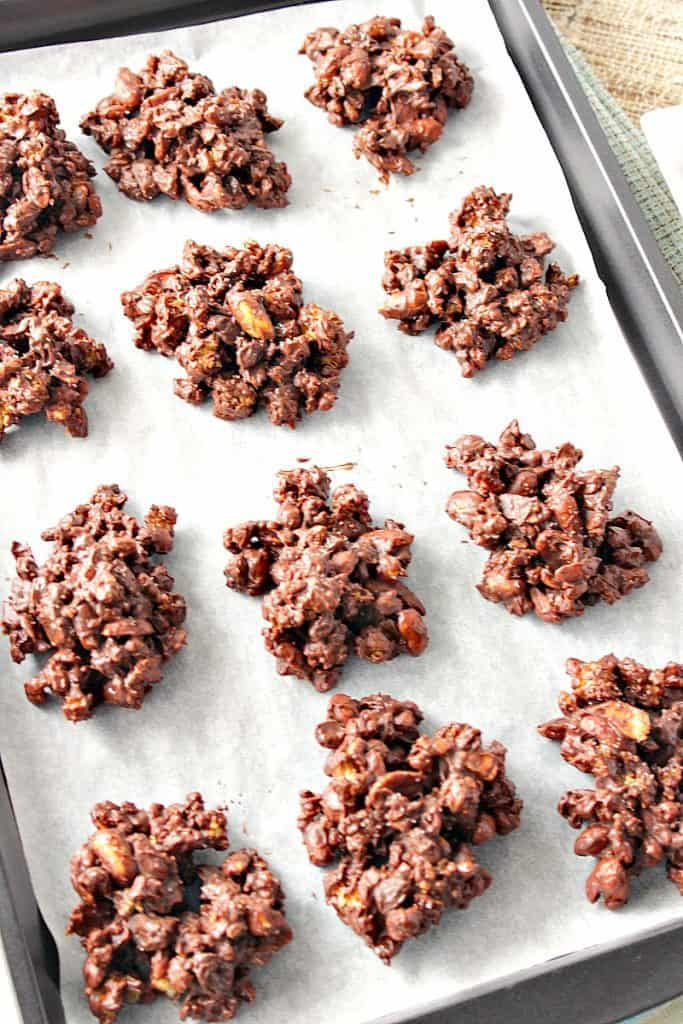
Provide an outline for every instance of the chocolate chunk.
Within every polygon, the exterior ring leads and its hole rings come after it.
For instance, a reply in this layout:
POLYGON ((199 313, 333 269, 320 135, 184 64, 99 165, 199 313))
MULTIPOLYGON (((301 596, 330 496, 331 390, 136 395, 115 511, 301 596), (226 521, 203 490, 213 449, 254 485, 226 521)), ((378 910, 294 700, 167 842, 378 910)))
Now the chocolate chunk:
POLYGON ((53 542, 53 549, 41 566, 37 563, 30 548, 15 541, 12 546, 17 576, 2 610, 2 631, 9 636, 11 657, 21 663, 28 654, 51 654, 42 670, 24 686, 28 699, 35 704, 44 704, 50 691, 61 701, 64 715, 74 723, 89 718, 103 702, 139 710, 146 694, 162 679, 162 665, 185 644, 185 600, 172 590, 174 582, 163 563, 154 564, 152 556, 172 550, 176 511, 166 506, 151 506, 143 527, 123 509, 128 497, 115 485, 98 487, 89 503, 80 505, 55 527, 42 532, 42 540, 53 542))
POLYGON ((668 876, 683 896, 683 803, 680 796, 683 779, 683 665, 671 662, 661 669, 651 670, 629 658, 619 659, 610 654, 590 663, 568 658, 567 671, 572 681, 572 693, 562 692, 558 701, 563 716, 538 727, 543 736, 561 743, 562 758, 580 771, 595 776, 595 789, 568 790, 557 809, 573 828, 582 830, 573 847, 578 856, 593 856, 597 861, 586 882, 586 895, 591 903, 602 898, 608 909, 616 910, 629 900, 631 880, 643 870, 665 862, 668 876))
POLYGON ((463 909, 490 886, 493 877, 477 861, 472 848, 518 827, 522 805, 505 773, 505 747, 496 741, 484 748, 478 728, 454 722, 429 735, 419 733, 422 711, 411 701, 398 701, 383 693, 356 700, 341 693, 330 699, 326 721, 317 728, 316 739, 329 752, 324 768, 330 780, 323 792, 302 791, 298 823, 311 863, 328 868, 323 879, 327 902, 387 965, 407 940, 438 924, 444 911, 453 906, 463 909))
POLYGON ((249 91, 233 87, 216 92, 210 78, 189 71, 187 63, 168 50, 150 56, 138 75, 127 68, 120 69, 112 95, 105 97, 80 123, 85 134, 92 135, 109 157, 104 169, 125 195, 134 200, 151 200, 161 193, 173 199, 184 198, 189 204, 206 213, 225 208, 240 209, 251 203, 262 208, 285 207, 291 180, 285 163, 276 161, 264 136, 279 129, 283 122, 268 112, 266 95, 258 89, 249 91))
POLYGON ((84 966, 85 991, 92 1013, 103 1024, 113 1024, 126 1003, 151 1003, 160 993, 179 1003, 180 1020, 230 1021, 242 1002, 252 1002, 256 995, 249 970, 263 965, 293 937, 284 914, 284 896, 280 884, 255 850, 245 849, 229 854, 220 866, 195 863, 195 853, 205 850, 225 851, 228 846, 225 813, 206 810, 200 793, 191 793, 184 804, 153 804, 147 812, 131 804, 97 803, 91 815, 96 831, 71 860, 71 882, 81 901, 72 911, 67 932, 78 935, 87 954, 84 966))
POLYGON ((415 336, 433 324, 439 325, 434 341, 439 347, 455 352, 463 377, 470 378, 492 359, 507 360, 522 351, 527 351, 565 319, 572 289, 578 284, 578 275, 565 276, 556 262, 545 267, 545 257, 555 245, 543 231, 519 237, 512 232, 506 220, 511 194, 498 195, 490 188, 481 185, 466 196, 460 208, 450 215, 451 237, 448 242, 440 240, 384 254, 385 271, 382 284, 389 297, 380 311, 384 317, 397 320, 399 330, 415 336))
POLYGON ((218 250, 189 241, 185 244, 181 265, 150 274, 139 288, 121 295, 124 312, 134 324, 136 347, 176 357, 188 376, 175 382, 175 394, 191 404, 200 404, 210 397, 216 417, 230 421, 250 417, 263 405, 273 423, 294 428, 302 415, 331 409, 336 400, 343 369, 348 364, 347 346, 352 338, 337 315, 312 303, 303 304, 301 280, 292 272, 292 251, 276 245, 263 246, 249 240, 242 249, 231 247, 218 250))
POLYGON ((0 443, 7 429, 19 423, 23 417, 42 412, 48 420, 63 425, 69 434, 76 437, 86 437, 88 432, 88 420, 83 404, 88 393, 87 375, 97 378, 105 376, 113 367, 105 347, 71 322, 74 308, 65 298, 59 284, 42 281, 30 286, 18 278, 10 282, 7 288, 0 290, 0 443))
POLYGON ((407 153, 417 150, 424 152, 440 138, 450 109, 465 107, 470 101, 473 83, 469 70, 456 56, 452 42, 431 17, 425 17, 421 31, 403 30, 399 18, 374 17, 359 25, 351 25, 342 32, 333 28, 322 28, 308 34, 299 52, 306 55, 314 64, 315 82, 304 93, 310 102, 326 111, 331 122, 336 125, 361 125, 354 142, 355 157, 365 156, 378 170, 382 181, 387 182, 391 173, 412 174, 415 168, 407 153))
POLYGON ((0 262, 48 254, 53 250, 58 232, 70 233, 94 225, 102 212, 101 203, 90 181, 96 172, 92 164, 58 127, 60 120, 53 98, 43 93, 33 92, 29 94, 9 93, 0 96, 0 262))
POLYGON ((263 595, 264 636, 267 649, 276 655, 279 673, 307 680, 321 693, 334 686, 350 653, 375 663, 387 661, 404 652, 417 656, 425 650, 428 640, 423 604, 404 583, 414 537, 399 523, 388 519, 382 527, 375 527, 369 515, 367 495, 350 484, 336 488, 330 496, 330 477, 321 469, 316 467, 279 472, 274 497, 280 507, 277 521, 250 521, 225 530, 224 545, 231 555, 224 573, 229 588, 253 595, 263 595))
POLYGON ((465 435, 446 447, 446 465, 466 475, 471 490, 453 492, 446 506, 447 515, 467 528, 472 541, 490 551, 478 589, 486 599, 502 603, 511 614, 522 615, 531 611, 547 622, 558 623, 583 613, 586 607, 603 600, 610 605, 650 580, 644 564, 659 558, 663 547, 653 524, 632 511, 609 519, 619 469, 580 471, 576 468, 584 453, 567 442, 555 450, 538 450, 531 436, 522 432, 514 419, 503 432, 496 446, 475 435, 465 435))

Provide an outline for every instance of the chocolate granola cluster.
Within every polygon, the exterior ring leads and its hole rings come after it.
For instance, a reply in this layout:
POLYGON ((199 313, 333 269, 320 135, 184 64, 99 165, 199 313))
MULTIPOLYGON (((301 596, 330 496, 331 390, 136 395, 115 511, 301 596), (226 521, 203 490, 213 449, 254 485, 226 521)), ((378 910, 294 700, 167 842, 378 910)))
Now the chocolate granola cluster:
POLYGON ((304 93, 311 103, 327 111, 329 120, 337 126, 361 124, 354 141, 355 157, 365 156, 378 170, 382 181, 387 183, 391 173, 413 174, 414 166, 407 154, 415 149, 424 152, 439 139, 451 108, 463 108, 470 102, 473 86, 471 74, 455 53, 453 43, 431 17, 425 17, 421 31, 402 30, 400 19, 377 16, 360 25, 352 25, 342 32, 334 28, 322 28, 308 34, 300 50, 314 63, 315 81, 304 93))
POLYGON ((384 317, 398 320, 399 330, 414 336, 434 323, 439 324, 434 343, 455 353, 463 376, 469 379, 492 359, 508 360, 518 352, 528 350, 567 317, 567 308, 572 289, 578 284, 578 275, 566 276, 555 261, 545 268, 545 259, 555 244, 543 231, 519 237, 512 232, 506 220, 511 194, 497 195, 493 189, 481 185, 473 190, 450 216, 451 238, 386 253, 382 284, 389 297, 380 311, 384 317))
POLYGON ((273 423, 294 428, 302 415, 331 409, 336 400, 342 371, 348 362, 347 347, 352 337, 336 314, 313 303, 303 304, 301 280, 292 272, 292 251, 276 245, 263 246, 248 240, 241 249, 230 246, 220 250, 187 241, 180 265, 150 274, 138 288, 121 295, 124 312, 134 324, 136 347, 177 358, 188 378, 175 380, 174 394, 193 405, 212 398, 214 415, 226 421, 247 418, 263 405, 273 423))
POLYGON ((67 932, 79 936, 87 954, 84 969, 85 989, 91 1011, 102 1024, 113 1024, 124 1004, 152 1002, 160 993, 180 1003, 180 1020, 225 1021, 232 1019, 242 1002, 252 1002, 256 995, 249 971, 264 964, 293 937, 284 914, 284 897, 280 884, 255 850, 243 849, 229 855, 220 866, 196 863, 194 855, 201 850, 225 851, 229 846, 224 812, 206 810, 201 795, 192 792, 183 804, 153 804, 147 812, 128 802, 118 805, 107 801, 94 806, 91 816, 97 830, 71 859, 71 881, 81 901, 72 912, 67 932))
POLYGON ((0 291, 0 443, 7 430, 26 416, 42 412, 49 421, 62 424, 71 436, 87 437, 88 421, 83 405, 89 389, 86 374, 98 379, 104 376, 114 367, 104 347, 71 321, 75 308, 64 298, 59 284, 43 281, 29 286, 21 279, 16 278, 0 291))
POLYGON ((291 180, 285 163, 276 160, 265 139, 265 134, 278 130, 284 122, 268 113, 266 96, 259 90, 246 91, 232 86, 217 94, 209 77, 189 72, 187 63, 168 50, 158 55, 151 55, 138 75, 126 67, 119 70, 112 95, 105 97, 80 123, 85 134, 92 135, 109 157, 104 168, 123 194, 134 200, 151 200, 161 193, 175 200, 182 198, 203 213, 225 208, 240 209, 251 203, 262 208, 285 207, 291 180))
POLYGON ((619 659, 611 654, 591 663, 569 658, 566 669, 572 680, 572 693, 562 692, 558 701, 563 716, 538 728, 543 736, 560 742, 562 758, 582 772, 595 776, 595 789, 568 790, 557 809, 573 828, 583 829, 574 846, 575 854, 595 857, 597 862, 586 882, 586 894, 591 903, 602 897, 607 908, 616 910, 628 900, 631 880, 643 870, 666 861, 667 875, 683 895, 683 664, 672 663, 653 671, 629 658, 619 659))
POLYGON ((466 475, 470 489, 452 493, 446 506, 447 515, 468 529, 472 541, 490 551, 478 589, 486 599, 502 603, 511 614, 522 615, 531 611, 547 622, 558 623, 583 613, 586 607, 602 601, 612 604, 650 580, 644 564, 659 558, 663 546, 652 523, 632 511, 608 518, 620 468, 581 471, 576 468, 584 453, 568 442, 553 450, 538 450, 531 436, 522 432, 514 419, 500 436, 496 446, 475 435, 465 435, 446 447, 446 465, 466 475))
POLYGON ((412 535, 399 523, 388 519, 380 529, 372 525, 367 495, 351 484, 337 487, 330 496, 330 478, 322 469, 316 467, 279 472, 274 497, 279 506, 278 521, 250 521, 226 530, 223 543, 231 556, 224 573, 229 588, 253 595, 263 595, 265 647, 277 657, 278 673, 307 680, 320 692, 333 688, 350 653, 377 664, 405 652, 417 657, 425 650, 428 641, 422 602, 403 583, 411 557, 412 535))
POLYGON ((330 780, 322 794, 302 791, 299 825, 310 860, 317 866, 330 867, 324 878, 325 897, 340 917, 388 964, 405 942, 439 923, 444 911, 453 906, 463 909, 490 886, 493 877, 477 862, 472 848, 518 827, 522 805, 505 773, 505 747, 496 741, 484 748, 479 730, 467 724, 450 723, 431 735, 419 735, 422 713, 415 703, 398 701, 383 693, 356 700, 341 694, 330 699, 327 718, 316 730, 317 743, 330 751, 324 769, 330 780))
POLYGON ((153 564, 152 557, 171 551, 176 514, 173 508, 153 505, 145 517, 144 527, 123 510, 128 497, 115 485, 98 487, 89 503, 81 505, 40 536, 54 545, 42 566, 37 563, 29 546, 14 541, 12 547, 17 576, 2 610, 1 630, 9 636, 11 659, 21 663, 28 654, 51 653, 42 670, 24 686, 27 697, 33 704, 44 704, 50 691, 61 700, 64 715, 74 723, 89 718, 103 702, 138 710, 146 694, 162 679, 162 665, 185 644, 185 600, 171 589, 174 582, 163 563, 153 564))
POLYGON ((101 204, 90 180, 96 173, 94 167, 58 126, 60 119, 53 99, 46 94, 35 92, 29 94, 9 93, 0 96, 0 262, 50 253, 54 247, 58 231, 69 233, 95 225, 102 212, 101 204))

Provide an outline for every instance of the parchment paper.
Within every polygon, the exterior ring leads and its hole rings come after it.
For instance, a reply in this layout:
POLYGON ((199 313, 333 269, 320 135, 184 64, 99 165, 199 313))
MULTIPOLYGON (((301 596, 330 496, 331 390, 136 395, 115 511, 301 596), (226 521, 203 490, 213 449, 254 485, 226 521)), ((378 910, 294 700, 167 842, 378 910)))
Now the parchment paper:
MULTIPOLYGON (((139 515, 153 502, 174 503, 180 514, 176 545, 167 562, 189 604, 189 643, 137 715, 114 708, 77 727, 65 721, 56 704, 38 711, 25 700, 21 685, 35 670, 35 661, 12 667, 2 640, 2 756, 40 905, 60 947, 64 1003, 69 1024, 91 1021, 81 991, 82 954, 76 939, 61 937, 74 896, 68 881, 68 857, 89 832, 88 808, 99 799, 170 802, 200 788, 210 803, 229 800, 232 846, 253 844, 266 854, 285 885, 296 941, 257 975, 258 1001, 242 1015, 253 1023, 354 1024, 459 995, 473 985, 603 941, 623 940, 683 916, 683 904, 661 868, 635 884, 633 902, 617 915, 586 903, 582 883, 591 863, 571 853, 574 835, 554 809, 562 790, 584 778, 562 763, 556 747, 535 734, 535 725, 554 714, 566 656, 596 657, 613 650, 655 667, 681 657, 680 521, 681 469, 674 448, 611 314, 561 172, 484 1, 344 0, 177 31, 3 55, 0 78, 4 89, 43 89, 55 96, 66 130, 101 167, 104 156, 77 128, 79 117, 110 89, 119 64, 139 68, 148 53, 168 45, 218 85, 260 86, 287 123, 271 142, 295 179, 287 210, 207 214, 164 200, 139 205, 121 196, 103 173, 96 178, 105 212, 91 236, 59 241, 58 259, 3 267, 2 277, 55 278, 76 303, 81 324, 108 345, 117 369, 91 389, 89 439, 71 440, 52 424, 32 423, 6 437, 1 450, 0 581, 5 592, 12 569, 8 546, 14 537, 39 544, 38 534, 104 482, 118 481, 139 515), (340 689, 356 696, 383 689, 422 704, 430 727, 467 719, 509 746, 509 770, 527 804, 519 832, 480 848, 481 859, 496 875, 492 889, 465 913, 450 912, 439 929, 408 945, 388 971, 322 901, 321 873, 308 863, 295 826, 298 789, 321 786, 323 753, 312 738, 327 701, 303 682, 280 679, 260 639, 260 603, 224 588, 221 532, 227 524, 271 515, 273 474, 307 456, 324 465, 357 462, 355 471, 335 475, 368 489, 376 518, 397 517, 417 532, 410 581, 427 605, 431 645, 420 660, 404 657, 381 667, 350 661, 340 689), (135 349, 117 295, 149 272, 175 262, 187 237, 218 245, 255 237, 291 245, 307 297, 337 310, 357 333, 337 406, 308 420, 294 432, 271 426, 264 415, 231 425, 183 403, 170 392, 177 364, 135 349), (443 444, 465 431, 494 438, 514 415, 543 447, 571 440, 585 449, 586 467, 622 465, 615 510, 632 507, 656 521, 666 547, 647 587, 612 607, 601 606, 562 627, 512 618, 473 589, 485 556, 442 511, 448 494, 464 482, 442 465, 443 444), (517 230, 546 229, 557 241, 557 259, 584 279, 571 304, 570 321, 528 353, 464 382, 454 359, 434 346, 431 337, 405 338, 378 315, 383 250, 445 236, 448 211, 479 182, 514 192, 512 220, 517 230), (412 26, 428 11, 449 31, 476 78, 473 102, 450 119, 442 142, 431 149, 414 176, 381 189, 371 166, 352 157, 352 132, 335 128, 302 97, 312 69, 295 51, 306 32, 322 24, 360 21, 375 12, 400 16, 412 26)), ((123 1016, 155 1023, 176 1020, 176 1009, 163 1001, 123 1016)))

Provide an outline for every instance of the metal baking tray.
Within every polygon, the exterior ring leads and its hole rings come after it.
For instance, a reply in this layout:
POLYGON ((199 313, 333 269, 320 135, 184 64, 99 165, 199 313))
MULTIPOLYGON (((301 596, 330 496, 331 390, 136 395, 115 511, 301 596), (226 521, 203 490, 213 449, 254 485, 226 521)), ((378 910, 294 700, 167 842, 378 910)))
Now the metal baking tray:
MULTIPOLYGON (((565 173, 580 218, 616 316, 677 448, 683 456, 683 295, 653 237, 539 0, 488 0, 509 51, 565 173)), ((464 1000, 428 1007, 418 1016, 383 1016, 378 1024, 612 1024, 683 992, 683 925, 646 932, 635 942, 597 946, 504 978, 470 992, 464 1000)), ((304 0, 205 0, 193 3, 175 0, 0 0, 0 52, 54 43, 122 35, 203 22, 290 5, 304 0)), ((33 892, 4 777, 0 767, 0 931, 24 1024, 67 1024, 59 997, 59 969, 55 944, 42 919, 33 892)))

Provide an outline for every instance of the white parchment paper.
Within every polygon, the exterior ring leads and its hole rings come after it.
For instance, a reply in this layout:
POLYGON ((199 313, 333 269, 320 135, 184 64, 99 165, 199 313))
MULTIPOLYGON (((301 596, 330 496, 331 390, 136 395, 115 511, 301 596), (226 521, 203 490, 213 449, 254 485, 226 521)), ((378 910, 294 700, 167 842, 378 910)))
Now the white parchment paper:
MULTIPOLYGON (((353 1024, 460 995, 472 986, 590 945, 627 938, 682 917, 683 905, 661 869, 635 883, 633 902, 617 915, 587 904, 581 886, 591 863, 572 854, 573 834, 554 809, 560 793, 581 779, 534 730, 537 723, 554 714, 566 656, 596 657, 613 650, 655 666, 681 657, 681 465, 613 317, 559 167, 509 58, 485 0, 342 0, 184 30, 2 55, 0 80, 5 90, 43 89, 55 96, 66 131, 101 168, 104 155, 78 131, 78 119, 111 88, 118 66, 140 67, 147 53, 169 46, 221 86, 261 87, 286 125, 271 141, 292 172, 291 204, 286 210, 204 214, 166 199, 139 205, 120 195, 104 173, 96 178, 105 213, 91 235, 60 240, 56 259, 3 267, 0 278, 58 279, 77 306, 79 322, 108 345, 117 369, 90 390, 88 440, 71 440, 52 424, 33 422, 8 435, 0 451, 0 584, 6 592, 12 568, 8 545, 17 537, 43 550, 37 535, 104 482, 120 482, 139 515, 153 502, 174 504, 180 513, 176 546, 166 561, 188 603, 189 642, 138 714, 108 709, 78 727, 64 720, 57 704, 38 710, 25 701, 21 686, 36 664, 11 665, 2 639, 0 703, 3 760, 40 905, 60 947, 64 1001, 69 1024, 91 1021, 81 990, 82 954, 76 939, 61 937, 74 896, 68 881, 68 857, 89 832, 88 808, 99 799, 172 802, 197 787, 210 803, 229 801, 232 844, 258 846, 284 881, 296 940, 256 977, 258 1001, 243 1013, 253 1024, 275 1024, 286 1017, 301 1024, 353 1024), (306 456, 323 465, 357 462, 355 471, 335 475, 368 489, 375 516, 402 519, 416 534, 410 580, 427 605, 431 644, 423 657, 374 666, 351 660, 340 688, 356 696, 382 689, 422 704, 431 728, 453 719, 471 721, 509 746, 509 769, 527 805, 519 832, 481 848, 481 859, 495 874, 494 886, 465 913, 451 912, 440 927, 407 946, 389 971, 323 903, 320 872, 308 863, 295 826, 298 789, 321 785, 323 754, 312 738, 327 701, 303 682, 281 679, 261 642, 260 603, 224 588, 222 529, 246 518, 270 517, 274 473, 306 456), (291 245, 307 297, 338 311, 356 335, 335 410, 309 418, 294 432, 271 426, 264 415, 228 425, 172 396, 176 363, 135 350, 117 295, 152 271, 176 262, 187 237, 217 245, 253 238, 291 245), (648 586, 611 608, 602 606, 561 627, 509 616, 474 590, 485 556, 442 511, 447 495, 464 481, 442 465, 443 445, 465 431, 494 438, 514 415, 543 447, 570 440, 584 448, 586 467, 622 466, 614 509, 634 508, 657 522, 665 547, 648 586), (513 192, 512 223, 520 231, 546 229, 558 242, 556 258, 583 277, 565 325, 513 363, 493 366, 473 381, 461 380, 455 359, 434 346, 431 337, 408 339, 378 315, 383 250, 445 236, 448 211, 479 182, 513 192), (353 160, 351 132, 335 128, 301 95, 312 77, 310 63, 295 53, 305 33, 319 25, 363 20, 375 12, 400 16, 412 26, 430 11, 452 36, 477 80, 472 104, 449 120, 443 139, 419 163, 419 173, 381 188, 370 165, 353 160)), ((176 1009, 163 1001, 129 1015, 154 1024, 177 1019, 176 1009)))

